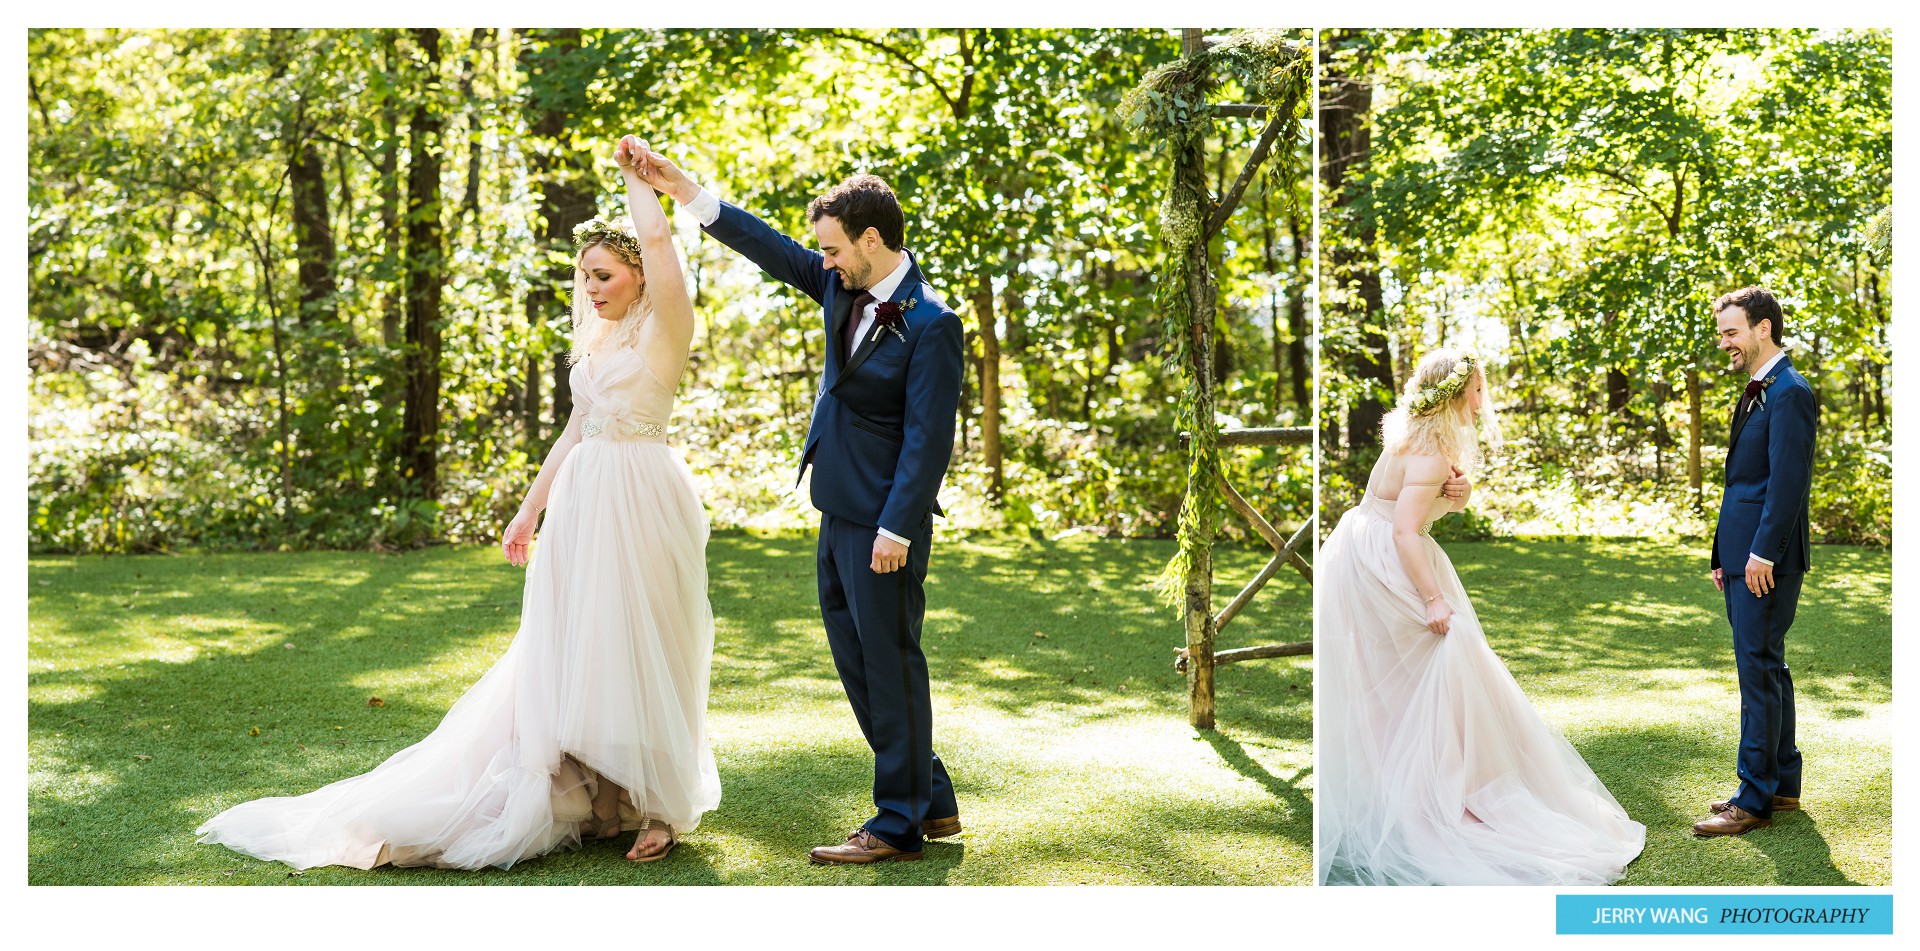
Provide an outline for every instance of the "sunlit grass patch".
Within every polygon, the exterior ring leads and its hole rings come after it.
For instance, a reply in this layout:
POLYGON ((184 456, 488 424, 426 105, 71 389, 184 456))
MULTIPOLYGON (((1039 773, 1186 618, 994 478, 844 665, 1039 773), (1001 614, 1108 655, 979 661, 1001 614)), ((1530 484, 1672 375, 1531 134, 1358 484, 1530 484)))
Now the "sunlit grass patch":
POLYGON ((1740 709, 1731 638, 1721 596, 1708 579, 1704 544, 1640 540, 1446 543, 1493 645, 1541 713, 1563 731, 1632 816, 1648 826, 1647 850, 1628 869, 1624 885, 1885 885, 1891 882, 1891 556, 1883 550, 1817 546, 1786 650, 1796 689, 1797 741, 1805 761, 1804 812, 1777 814, 1774 826, 1736 839, 1697 839, 1689 829, 1708 803, 1734 791, 1740 709))
MULTIPOLYGON (((934 684, 935 744, 958 786, 965 834, 929 845, 925 862, 863 869, 809 867, 806 849, 837 840, 868 816, 871 758, 848 710, 816 613, 811 536, 718 534, 708 547, 717 633, 709 716, 724 800, 664 863, 631 866, 611 844, 545 857, 504 872, 316 869, 293 879, 280 867, 193 842, 192 828, 223 808, 252 797, 301 793, 367 769, 429 732, 453 701, 505 650, 518 625, 522 576, 489 547, 437 548, 397 555, 341 553, 33 559, 29 587, 29 879, 35 883, 484 884, 937 884, 1152 883, 1305 884, 1311 876, 1311 666, 1300 659, 1243 664, 1220 671, 1220 732, 1201 736, 1185 725, 1185 683, 1170 664, 1182 627, 1145 585, 1172 552, 1168 543, 990 538, 937 543, 924 640, 934 684)), ((1309 591, 1290 575, 1276 580, 1230 630, 1232 645, 1307 638, 1309 591)), ((1223 600, 1264 561, 1257 549, 1219 551, 1223 600)))

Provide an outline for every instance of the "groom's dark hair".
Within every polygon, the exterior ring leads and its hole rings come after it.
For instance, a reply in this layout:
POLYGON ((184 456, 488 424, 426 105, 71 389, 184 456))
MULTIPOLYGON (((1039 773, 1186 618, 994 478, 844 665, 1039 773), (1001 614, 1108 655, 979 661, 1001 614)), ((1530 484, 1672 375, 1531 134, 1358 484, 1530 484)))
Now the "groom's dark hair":
POLYGON ((1723 295, 1715 301, 1712 312, 1716 315, 1729 306, 1739 306, 1745 314, 1750 328, 1762 320, 1770 320, 1770 336, 1775 346, 1781 346, 1784 332, 1781 308, 1774 296, 1763 286, 1753 285, 1723 295))
POLYGON ((835 218, 850 240, 857 240, 870 227, 876 229, 884 245, 890 250, 899 251, 904 245, 904 217, 894 192, 882 179, 869 173, 847 178, 812 201, 808 207, 809 222, 816 223, 823 216, 835 218))

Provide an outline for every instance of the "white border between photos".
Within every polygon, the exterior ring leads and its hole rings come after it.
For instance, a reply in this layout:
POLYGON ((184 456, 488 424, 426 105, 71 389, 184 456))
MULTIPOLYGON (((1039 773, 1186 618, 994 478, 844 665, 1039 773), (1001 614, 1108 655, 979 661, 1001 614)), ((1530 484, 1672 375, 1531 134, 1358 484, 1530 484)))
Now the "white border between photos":
MULTIPOLYGON (((1319 946, 1529 948, 1566 942, 1554 933, 1555 888, 1380 889, 1291 887, 1131 887, 903 888, 880 895, 864 889, 679 887, 592 894, 556 888, 522 888, 504 900, 499 889, 433 888, 27 888, 25 821, 16 821, 8 838, 21 860, 7 890, 16 933, 40 942, 86 947, 184 940, 214 949, 243 944, 295 948, 476 940, 496 948, 561 940, 748 948, 875 943, 920 948, 1310 948, 1319 946)), ((887 25, 1158 26, 1174 16, 1236 26, 1595 25, 1760 26, 1905 25, 1881 2, 1675 4, 1656 0, 1615 0, 1597 11, 1578 7, 1549 9, 1515 0, 1444 4, 1392 0, 1282 3, 1275 0, 1199 0, 1178 6, 1129 0, 1043 5, 1027 0, 987 0, 955 6, 873 4, 867 7, 778 4, 764 0, 730 4, 536 7, 490 0, 393 5, 351 0, 316 6, 198 3, 165 8, 110 0, 81 8, 35 11, 15 25, 167 25, 408 26, 428 18, 532 25, 597 18, 632 26, 826 26, 868 19, 887 25)), ((1584 947, 1884 947, 1892 938, 1567 936, 1584 947)), ((1897 461, 1916 433, 1905 393, 1895 388, 1896 494, 1920 485, 1897 461)), ((25 620, 25 511, 15 508, 16 538, 23 541, 7 593, 15 618, 25 620)), ((16 99, 7 133, 15 182, 25 181, 25 99, 16 99)), ((8 690, 20 764, 27 760, 23 669, 8 690)), ((17 426, 25 419, 25 362, 13 363, 5 399, 17 426)), ((25 498, 25 441, 4 449, 13 499, 25 498)), ((1896 927, 1914 934, 1917 909, 1910 888, 1894 890, 1896 927)), ((1895 43, 1896 103, 1907 100, 1914 57, 1895 43)), ((1910 180, 1912 144, 1896 121, 1896 178, 1910 180)), ((17 91, 25 86, 24 47, 16 45, 5 70, 17 91)), ((1896 296, 1895 353, 1910 343, 1910 321, 1896 296)), ((1896 534, 1920 529, 1909 503, 1895 508, 1896 534)), ((26 816, 25 775, 7 792, 16 816, 26 816)), ((1894 816, 1904 825, 1912 795, 1896 782, 1894 816)), ((1920 580, 1895 553, 1895 589, 1920 580)), ((1626 894, 1711 893, 1709 888, 1633 888, 1626 894)), ((13 232, 7 240, 15 262, 25 259, 25 232, 13 232)), ((25 299, 23 271, 8 271, 12 301, 25 299)), ((1737 894, 1824 892, 1832 889, 1742 888, 1737 894)), ((1894 631, 1915 616, 1911 604, 1895 604, 1894 631)), ((1896 727, 1909 721, 1896 677, 1896 727)), ((24 312, 7 317, 18 341, 24 337, 24 312)), ((1895 283, 1907 270, 1896 248, 1895 283)), ((1895 838, 1895 875, 1904 867, 1895 838)), ((1897 640, 1893 663, 1904 669, 1897 640)))

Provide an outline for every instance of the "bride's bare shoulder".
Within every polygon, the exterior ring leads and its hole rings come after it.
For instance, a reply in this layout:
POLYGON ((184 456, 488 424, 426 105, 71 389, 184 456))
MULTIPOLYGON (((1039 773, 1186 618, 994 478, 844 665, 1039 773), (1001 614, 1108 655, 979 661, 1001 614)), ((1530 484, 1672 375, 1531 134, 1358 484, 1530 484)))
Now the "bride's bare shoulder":
POLYGON ((1443 454, 1408 454, 1402 457, 1403 484, 1408 485, 1443 483, 1452 475, 1452 465, 1443 454))

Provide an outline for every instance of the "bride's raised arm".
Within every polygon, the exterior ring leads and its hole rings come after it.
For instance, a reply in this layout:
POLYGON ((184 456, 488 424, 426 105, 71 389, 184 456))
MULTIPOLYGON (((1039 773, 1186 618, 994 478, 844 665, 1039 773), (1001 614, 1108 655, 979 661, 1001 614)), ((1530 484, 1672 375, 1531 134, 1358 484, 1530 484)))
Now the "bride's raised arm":
POLYGON ((656 188, 648 182, 644 160, 648 145, 630 134, 622 138, 614 156, 627 186, 629 211, 638 237, 652 314, 645 332, 648 353, 674 357, 674 370, 682 366, 694 332, 693 309, 669 223, 660 204, 656 188))

